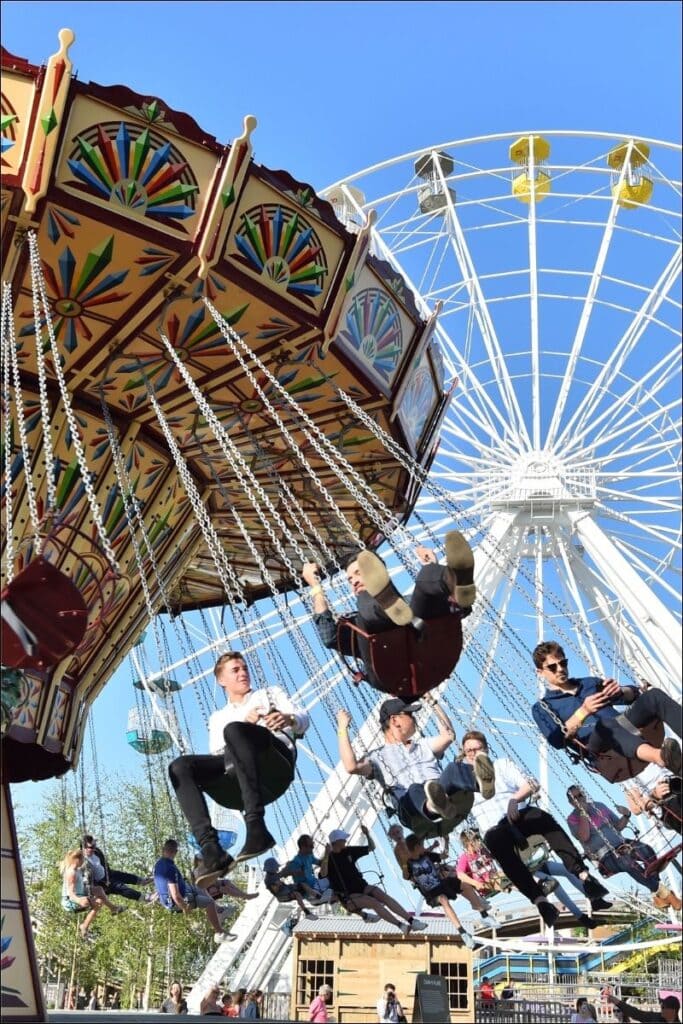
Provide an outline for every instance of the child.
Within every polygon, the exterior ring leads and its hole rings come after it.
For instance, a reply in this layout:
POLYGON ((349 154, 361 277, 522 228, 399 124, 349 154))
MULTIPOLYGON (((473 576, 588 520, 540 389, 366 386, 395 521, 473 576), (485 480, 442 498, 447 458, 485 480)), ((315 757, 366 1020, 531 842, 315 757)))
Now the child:
POLYGON ((280 902, 288 902, 295 901, 306 916, 310 918, 315 916, 307 907, 296 886, 282 882, 281 877, 283 873, 287 873, 286 867, 281 870, 276 859, 271 857, 264 862, 264 874, 263 879, 266 889, 280 902))
POLYGON ((464 944, 470 948, 474 948, 473 938, 463 927, 449 901, 462 894, 466 897, 473 907, 479 911, 483 919, 492 927, 496 923, 487 919, 488 907, 475 890, 466 885, 462 886, 456 875, 445 865, 440 865, 441 858, 438 854, 426 850, 423 840, 411 833, 405 840, 410 856, 407 865, 410 879, 430 906, 440 905, 446 916, 456 927, 464 944))
POLYGON ((464 851, 459 857, 456 866, 457 875, 460 882, 477 890, 481 895, 485 897, 498 892, 510 891, 511 887, 510 883, 500 871, 484 846, 478 833, 473 830, 463 830, 460 834, 460 838, 464 851))

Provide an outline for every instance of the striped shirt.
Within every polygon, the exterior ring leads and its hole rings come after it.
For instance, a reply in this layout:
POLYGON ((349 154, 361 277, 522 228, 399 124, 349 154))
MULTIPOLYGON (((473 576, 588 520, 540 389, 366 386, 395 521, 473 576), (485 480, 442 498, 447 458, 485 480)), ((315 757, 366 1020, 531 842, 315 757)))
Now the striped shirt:
POLYGON ((441 768, 432 748, 435 738, 420 738, 412 740, 407 744, 401 743, 386 744, 380 748, 369 752, 365 758, 372 766, 374 777, 399 800, 404 795, 411 784, 421 784, 434 779, 438 779, 441 773, 441 768))

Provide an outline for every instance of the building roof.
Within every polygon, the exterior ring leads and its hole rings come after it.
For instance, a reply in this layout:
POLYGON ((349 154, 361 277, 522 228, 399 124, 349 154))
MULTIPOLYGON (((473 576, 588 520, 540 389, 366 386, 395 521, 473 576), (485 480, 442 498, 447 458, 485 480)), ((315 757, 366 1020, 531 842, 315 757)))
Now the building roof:
MULTIPOLYGON (((328 915, 314 918, 302 918, 294 928, 294 933, 297 937, 318 935, 367 936, 386 936, 390 938, 402 938, 401 933, 392 925, 382 920, 367 922, 355 915, 328 915)), ((424 937, 455 938, 458 934, 452 923, 441 917, 426 917, 419 917, 428 927, 423 931, 410 932, 410 940, 418 940, 424 937)))

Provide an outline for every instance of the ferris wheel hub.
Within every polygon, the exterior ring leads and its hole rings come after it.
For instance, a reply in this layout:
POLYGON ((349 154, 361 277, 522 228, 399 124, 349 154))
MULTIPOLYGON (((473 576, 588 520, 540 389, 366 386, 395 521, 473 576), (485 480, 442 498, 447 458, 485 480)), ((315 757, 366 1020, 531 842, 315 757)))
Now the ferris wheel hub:
POLYGON ((487 487, 489 504, 492 509, 516 509, 534 514, 545 508, 553 514, 558 513, 566 507, 577 508, 592 508, 596 499, 596 475, 593 469, 577 466, 546 450, 532 450, 524 453, 507 466, 487 471, 487 487))

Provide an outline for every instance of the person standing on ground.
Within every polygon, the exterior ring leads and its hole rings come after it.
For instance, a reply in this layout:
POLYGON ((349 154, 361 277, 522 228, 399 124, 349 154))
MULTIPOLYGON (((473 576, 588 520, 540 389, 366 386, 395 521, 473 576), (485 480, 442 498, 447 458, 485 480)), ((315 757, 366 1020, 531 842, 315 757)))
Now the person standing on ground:
POLYGON ((377 1003, 377 1009, 378 1019, 381 1024, 396 1024, 400 1021, 406 1019, 402 1006, 396 995, 396 989, 394 983, 387 983, 384 987, 384 992, 377 1003))
POLYGON ((187 1014, 188 1010, 186 1001, 183 995, 183 990, 181 984, 176 981, 170 985, 169 992, 169 996, 165 999, 160 1008, 160 1013, 177 1014, 187 1014))
POLYGON ((309 1007, 309 1021, 313 1024, 325 1024, 329 1021, 328 1006, 332 1000, 332 988, 326 984, 322 984, 318 990, 318 994, 312 1001, 309 1007))

